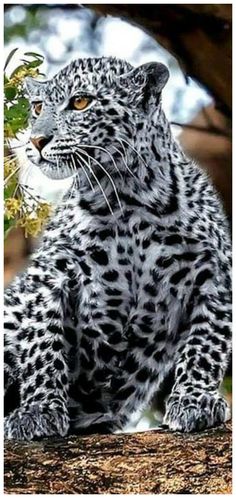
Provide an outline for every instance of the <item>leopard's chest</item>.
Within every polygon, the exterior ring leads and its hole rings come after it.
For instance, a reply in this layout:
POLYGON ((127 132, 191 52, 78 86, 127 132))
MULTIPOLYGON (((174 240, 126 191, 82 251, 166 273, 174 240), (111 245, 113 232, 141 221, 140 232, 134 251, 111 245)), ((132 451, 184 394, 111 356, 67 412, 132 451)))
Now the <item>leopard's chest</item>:
MULTIPOLYGON (((122 226, 116 230, 107 228, 87 234, 80 242, 80 246, 76 253, 79 286, 78 307, 78 313, 80 317, 80 322, 97 323, 105 320, 109 322, 115 321, 123 331, 132 318, 138 315, 151 315, 153 327, 157 327, 156 319, 168 320, 171 308, 176 317, 178 305, 185 294, 183 286, 174 286, 173 276, 181 267, 181 261, 173 257, 173 247, 166 243, 167 236, 149 228, 145 231, 136 229, 132 231, 122 226)), ((174 249, 178 252, 180 248, 174 249)))
POLYGON ((109 306, 109 302, 117 299, 116 306, 123 305, 125 309, 129 309, 137 304, 142 287, 146 283, 150 282, 150 276, 156 265, 156 261, 163 251, 161 239, 154 240, 148 235, 120 228, 119 230, 115 230, 105 229, 89 236, 84 239, 80 245, 80 249, 76 251, 77 257, 77 264, 81 287, 80 294, 81 302, 91 304, 96 297, 97 305, 103 301, 109 306))
POLYGON ((148 363, 153 370, 157 369, 157 359, 153 359, 154 349, 158 358, 168 363, 172 348, 171 344, 177 331, 180 314, 181 301, 171 292, 170 269, 163 262, 168 260, 170 252, 165 242, 165 238, 152 231, 144 232, 138 231, 126 233, 125 229, 110 233, 107 228, 101 234, 98 230, 91 238, 87 234, 76 253, 77 268, 80 287, 76 303, 76 320, 77 348, 72 347, 74 361, 71 377, 77 382, 78 372, 82 373, 93 385, 100 385, 103 393, 109 393, 116 378, 129 375, 129 361, 127 356, 132 351, 135 361, 148 363))

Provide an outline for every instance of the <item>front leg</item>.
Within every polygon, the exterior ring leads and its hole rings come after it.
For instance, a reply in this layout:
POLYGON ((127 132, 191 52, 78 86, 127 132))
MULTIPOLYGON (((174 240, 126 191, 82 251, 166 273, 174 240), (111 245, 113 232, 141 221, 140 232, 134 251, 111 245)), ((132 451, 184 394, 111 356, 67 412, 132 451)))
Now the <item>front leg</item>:
POLYGON ((164 423, 168 425, 170 429, 185 432, 197 431, 220 424, 230 418, 230 409, 218 390, 227 367, 230 351, 230 304, 228 298, 224 299, 224 293, 219 300, 205 288, 197 290, 198 298, 194 300, 190 317, 191 324, 188 337, 183 340, 177 352, 175 372, 175 383, 167 403, 164 423))
POLYGON ((5 434, 7 438, 30 440, 37 437, 56 435, 65 435, 69 428, 68 405, 68 377, 63 325, 64 319, 63 308, 69 294, 70 268, 65 259, 59 255, 52 263, 48 256, 43 255, 37 257, 27 271, 27 283, 24 293, 25 303, 21 326, 17 334, 17 341, 20 346, 18 354, 21 405, 5 418, 5 434))
POLYGON ((22 319, 25 307, 24 298, 25 288, 28 276, 26 272, 16 277, 13 283, 5 290, 4 297, 4 393, 6 394, 10 386, 18 381, 19 377, 19 352, 20 346, 17 333, 20 329, 22 324, 22 319))

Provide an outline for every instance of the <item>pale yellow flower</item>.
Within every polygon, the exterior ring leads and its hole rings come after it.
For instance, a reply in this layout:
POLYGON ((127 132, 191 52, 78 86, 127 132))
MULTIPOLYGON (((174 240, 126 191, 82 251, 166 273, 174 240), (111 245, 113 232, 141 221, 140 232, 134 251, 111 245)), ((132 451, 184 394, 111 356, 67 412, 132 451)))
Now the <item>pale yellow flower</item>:
POLYGON ((48 203, 42 202, 41 204, 40 202, 36 210, 37 216, 42 219, 45 220, 50 216, 51 212, 51 207, 48 203))
POLYGON ((12 130, 9 124, 7 122, 4 127, 4 134, 5 138, 15 138, 15 135, 12 130))
POLYGON ((4 204, 5 212, 6 217, 9 219, 15 218, 15 217, 19 212, 21 208, 22 204, 22 202, 20 199, 12 198, 8 198, 5 202, 4 204))
POLYGON ((17 164, 15 160, 8 160, 6 159, 4 163, 4 179, 7 179, 8 176, 13 174, 16 169, 17 171, 17 164))
POLYGON ((20 69, 8 82, 6 86, 18 86, 22 84, 24 79, 26 76, 37 77, 39 73, 39 71, 38 69, 30 68, 25 67, 25 68, 20 69))
POLYGON ((28 235, 35 236, 36 236, 41 232, 42 228, 42 220, 38 218, 30 218, 26 216, 23 217, 18 220, 18 221, 17 225, 23 227, 25 230, 25 236, 27 239, 28 235))

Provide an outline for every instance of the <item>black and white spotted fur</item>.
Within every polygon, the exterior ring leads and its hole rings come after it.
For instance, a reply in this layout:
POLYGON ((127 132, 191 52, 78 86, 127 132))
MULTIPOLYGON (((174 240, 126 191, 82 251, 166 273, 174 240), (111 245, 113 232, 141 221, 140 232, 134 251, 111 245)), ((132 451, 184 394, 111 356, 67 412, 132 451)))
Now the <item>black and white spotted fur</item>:
POLYGON ((41 245, 32 258, 28 269, 6 290, 5 363, 6 392, 17 383, 20 391, 20 404, 5 419, 6 438, 26 439, 57 434, 64 436, 71 430, 98 430, 111 431, 124 428, 134 413, 147 406, 170 372, 174 373, 175 380, 167 402, 164 421, 172 431, 196 431, 221 423, 229 417, 229 409, 218 390, 226 369, 230 351, 230 246, 227 222, 218 197, 207 177, 183 152, 172 136, 169 124, 161 107, 161 91, 168 78, 168 69, 161 64, 151 63, 135 69, 126 62, 112 58, 76 60, 47 82, 29 80, 27 84, 30 102, 44 102, 40 116, 32 116, 32 137, 44 136, 45 144, 40 153, 30 141, 27 150, 28 157, 48 176, 56 179, 74 175, 74 188, 66 195, 46 228, 41 245), (92 101, 84 112, 71 109, 71 98, 76 95, 90 96, 92 101))

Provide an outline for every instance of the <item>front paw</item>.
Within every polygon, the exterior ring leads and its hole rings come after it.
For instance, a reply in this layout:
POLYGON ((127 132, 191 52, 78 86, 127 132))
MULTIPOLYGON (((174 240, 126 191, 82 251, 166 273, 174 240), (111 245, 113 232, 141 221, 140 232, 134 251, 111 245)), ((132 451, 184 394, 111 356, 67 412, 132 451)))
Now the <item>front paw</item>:
POLYGON ((67 434, 69 427, 69 419, 67 413, 59 413, 56 409, 52 410, 46 406, 40 406, 35 404, 28 408, 17 408, 8 416, 4 419, 4 434, 7 439, 25 440, 29 441, 37 437, 46 437, 56 435, 64 436, 67 434))
POLYGON ((196 396, 192 394, 184 394, 182 395, 173 393, 169 398, 167 402, 166 411, 164 419, 164 424, 169 426, 169 429, 174 431, 189 432, 199 431, 221 424, 230 418, 230 409, 224 398, 217 393, 201 392, 196 396))

